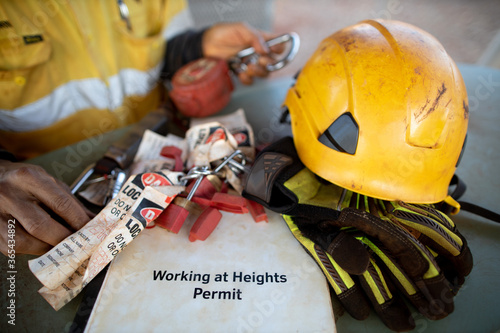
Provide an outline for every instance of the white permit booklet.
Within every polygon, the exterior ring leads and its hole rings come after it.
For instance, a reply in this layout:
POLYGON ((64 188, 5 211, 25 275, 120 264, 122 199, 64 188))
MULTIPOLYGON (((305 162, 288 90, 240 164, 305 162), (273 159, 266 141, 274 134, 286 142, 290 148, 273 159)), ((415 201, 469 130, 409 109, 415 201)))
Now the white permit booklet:
POLYGON ((190 226, 188 219, 178 235, 158 227, 145 230, 112 262, 86 327, 86 332, 296 332, 335 332, 335 322, 327 283, 321 271, 293 236, 279 215, 268 211, 269 222, 255 223, 250 214, 239 215, 225 212, 219 224, 206 241, 189 242, 188 237, 190 226))

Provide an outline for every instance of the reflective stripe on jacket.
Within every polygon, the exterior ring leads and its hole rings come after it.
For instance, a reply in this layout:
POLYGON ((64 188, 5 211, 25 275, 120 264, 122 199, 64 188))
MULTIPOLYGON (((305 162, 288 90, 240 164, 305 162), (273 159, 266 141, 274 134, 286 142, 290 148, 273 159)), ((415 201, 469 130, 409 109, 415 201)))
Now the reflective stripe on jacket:
POLYGON ((190 20, 185 0, 124 1, 128 7, 131 29, 127 28, 126 21, 121 18, 117 1, 109 0, 24 0, 20 1, 1 1, 0 11, 0 146, 25 159, 134 122, 159 105, 161 85, 158 84, 167 38, 185 29, 190 20))

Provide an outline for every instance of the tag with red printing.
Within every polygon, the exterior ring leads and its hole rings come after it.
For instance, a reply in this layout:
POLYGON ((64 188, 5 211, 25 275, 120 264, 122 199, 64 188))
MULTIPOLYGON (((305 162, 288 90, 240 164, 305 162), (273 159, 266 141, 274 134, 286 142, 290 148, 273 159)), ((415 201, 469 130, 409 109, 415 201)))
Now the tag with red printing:
POLYGON ((195 127, 204 124, 212 122, 217 122, 226 128, 231 134, 237 142, 237 148, 243 152, 249 159, 253 160, 255 156, 254 141, 254 135, 253 130, 249 123, 248 123, 243 109, 241 108, 232 113, 227 115, 215 116, 204 118, 195 118, 191 119, 191 127, 195 127))
POLYGON ((184 174, 165 170, 157 172, 145 173, 130 177, 121 190, 119 195, 112 201, 93 219, 82 228, 61 242, 44 255, 29 261, 29 266, 31 270, 44 286, 38 292, 57 310, 73 298, 128 244, 151 222, 164 210, 177 194, 184 190, 184 186, 179 186, 179 178, 184 174))
POLYGON ((192 127, 187 131, 186 136, 189 152, 188 163, 188 167, 197 166, 208 166, 211 162, 222 159, 232 154, 236 150, 238 145, 235 139, 224 126, 217 122, 212 122, 192 127))

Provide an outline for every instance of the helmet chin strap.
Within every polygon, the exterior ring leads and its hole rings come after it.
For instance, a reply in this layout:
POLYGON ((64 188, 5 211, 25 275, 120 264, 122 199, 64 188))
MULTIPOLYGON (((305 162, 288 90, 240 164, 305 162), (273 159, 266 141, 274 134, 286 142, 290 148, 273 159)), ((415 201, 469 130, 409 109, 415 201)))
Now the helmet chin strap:
POLYGON ((464 210, 477 215, 496 222, 500 222, 500 214, 497 213, 473 203, 468 202, 459 200, 466 191, 466 185, 462 179, 455 174, 452 179, 450 183, 450 193, 442 203, 440 209, 444 212, 453 215, 458 214, 460 210, 464 210))

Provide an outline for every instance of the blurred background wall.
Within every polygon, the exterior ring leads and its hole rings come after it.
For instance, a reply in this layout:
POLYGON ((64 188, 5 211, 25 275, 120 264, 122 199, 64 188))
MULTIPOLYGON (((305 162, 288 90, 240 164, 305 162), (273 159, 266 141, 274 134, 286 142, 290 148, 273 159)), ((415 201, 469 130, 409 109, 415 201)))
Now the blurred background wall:
POLYGON ((260 29, 281 33, 292 31, 297 32, 301 38, 301 48, 295 60, 285 68, 273 74, 273 76, 293 75, 306 61, 323 38, 344 27, 366 19, 378 18, 400 20, 416 25, 434 35, 443 45, 447 51, 456 62, 476 64, 500 68, 500 0, 360 0, 354 1, 328 0, 188 0, 196 26, 203 27, 218 21, 236 21, 243 20, 260 29))

